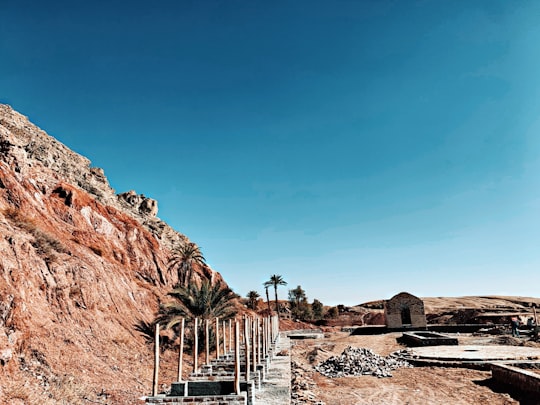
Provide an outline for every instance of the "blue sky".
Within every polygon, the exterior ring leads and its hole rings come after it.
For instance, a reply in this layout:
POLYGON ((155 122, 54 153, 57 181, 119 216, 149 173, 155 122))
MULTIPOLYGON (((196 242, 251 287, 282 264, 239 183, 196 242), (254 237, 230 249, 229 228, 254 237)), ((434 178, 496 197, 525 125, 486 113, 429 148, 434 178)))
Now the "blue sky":
MULTIPOLYGON (((133 189, 159 201, 159 217, 200 245, 209 264, 242 296, 254 288, 263 295, 262 283, 272 274, 281 274, 292 289, 301 284, 310 300, 316 298, 327 304, 356 304, 406 291, 423 297, 500 294, 538 296, 540 253, 540 136, 540 3, 533 1, 486 1, 192 1, 128 2, 0 2, 0 102, 11 105, 49 133, 102 168, 118 193, 133 189)), ((285 298, 287 286, 279 291, 285 298)))

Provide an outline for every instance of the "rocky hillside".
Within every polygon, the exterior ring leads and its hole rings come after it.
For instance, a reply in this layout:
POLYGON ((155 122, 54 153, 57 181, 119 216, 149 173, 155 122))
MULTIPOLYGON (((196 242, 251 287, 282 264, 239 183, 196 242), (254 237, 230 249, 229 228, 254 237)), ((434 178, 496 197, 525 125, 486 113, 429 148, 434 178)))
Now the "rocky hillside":
MULTIPOLYGON (((185 236, 175 231, 157 217, 157 202, 131 191, 117 195, 110 186, 102 170, 91 166, 89 160, 71 150, 35 126, 9 106, 0 105, 0 403, 18 404, 77 403, 131 403, 151 389, 152 373, 152 354, 142 335, 134 328, 139 322, 153 319, 158 303, 177 281, 177 276, 166 271, 171 249, 190 242, 185 236)), ((220 279, 220 275, 205 267, 196 269, 195 277, 200 280, 205 278, 220 279)))

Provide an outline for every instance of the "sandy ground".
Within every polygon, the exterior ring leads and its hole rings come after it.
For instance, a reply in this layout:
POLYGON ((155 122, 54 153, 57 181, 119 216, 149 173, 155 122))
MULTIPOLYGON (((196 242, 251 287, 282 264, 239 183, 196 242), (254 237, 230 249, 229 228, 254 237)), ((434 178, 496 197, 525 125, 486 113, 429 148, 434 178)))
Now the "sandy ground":
MULTIPOLYGON (((490 372, 458 368, 424 367, 406 368, 395 370, 391 378, 380 378, 369 376, 349 377, 332 379, 325 377, 314 370, 312 367, 332 356, 340 354, 348 346, 371 348, 376 353, 384 356, 403 348, 395 341, 402 333, 368 336, 350 336, 345 333, 338 332, 327 335, 326 339, 293 341, 292 360, 298 362, 306 371, 305 376, 317 384, 311 388, 317 399, 328 405, 379 404, 383 405, 398 404, 422 405, 431 404, 470 404, 481 405, 520 404, 519 400, 505 392, 496 392, 501 390, 493 385, 490 372)), ((463 336, 462 341, 469 340, 463 336)))

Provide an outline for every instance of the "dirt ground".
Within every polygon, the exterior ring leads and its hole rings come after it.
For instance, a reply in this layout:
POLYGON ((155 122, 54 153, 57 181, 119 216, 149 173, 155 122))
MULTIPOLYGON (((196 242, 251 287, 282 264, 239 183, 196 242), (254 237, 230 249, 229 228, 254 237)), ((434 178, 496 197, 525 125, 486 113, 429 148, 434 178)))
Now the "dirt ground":
MULTIPOLYGON (((342 332, 326 333, 326 339, 292 341, 292 360, 300 365, 303 370, 302 378, 310 381, 309 389, 314 395, 312 403, 322 401, 327 405, 376 405, 404 404, 415 405, 454 404, 497 405, 520 404, 519 398, 495 386, 491 379, 491 372, 460 368, 426 367, 405 368, 394 370, 391 378, 379 378, 371 376, 348 377, 331 379, 320 374, 312 367, 332 356, 339 355, 348 346, 371 348, 377 354, 385 356, 393 352, 404 348, 395 341, 402 333, 392 333, 383 335, 353 336, 342 332)), ((459 344, 468 340, 478 340, 477 338, 462 336, 459 344)), ((521 404, 530 403, 522 400, 521 404)))

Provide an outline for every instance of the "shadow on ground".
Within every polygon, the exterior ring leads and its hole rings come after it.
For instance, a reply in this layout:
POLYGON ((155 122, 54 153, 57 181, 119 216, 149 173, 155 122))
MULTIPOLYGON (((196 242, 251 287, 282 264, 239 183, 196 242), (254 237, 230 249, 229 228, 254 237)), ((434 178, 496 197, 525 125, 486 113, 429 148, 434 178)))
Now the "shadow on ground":
POLYGON ((520 405, 538 405, 539 401, 537 394, 531 392, 527 393, 516 389, 512 386, 495 381, 492 377, 487 379, 474 381, 475 384, 486 387, 490 389, 494 392, 501 394, 507 394, 513 399, 519 402, 520 405))

